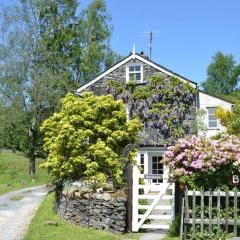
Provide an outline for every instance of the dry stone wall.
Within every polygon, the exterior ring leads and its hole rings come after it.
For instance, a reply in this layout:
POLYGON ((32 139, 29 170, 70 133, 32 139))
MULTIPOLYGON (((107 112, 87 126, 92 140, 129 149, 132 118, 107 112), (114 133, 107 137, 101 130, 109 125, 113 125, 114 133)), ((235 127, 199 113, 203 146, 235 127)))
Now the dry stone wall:
POLYGON ((58 214, 63 218, 69 222, 78 225, 83 226, 87 226, 92 227, 98 229, 103 229, 114 232, 121 232, 125 231, 126 227, 127 215, 127 197, 123 194, 111 193, 106 192, 102 193, 91 193, 93 194, 75 192, 74 194, 70 194, 66 192, 62 192, 59 197, 56 203, 55 207, 58 214))

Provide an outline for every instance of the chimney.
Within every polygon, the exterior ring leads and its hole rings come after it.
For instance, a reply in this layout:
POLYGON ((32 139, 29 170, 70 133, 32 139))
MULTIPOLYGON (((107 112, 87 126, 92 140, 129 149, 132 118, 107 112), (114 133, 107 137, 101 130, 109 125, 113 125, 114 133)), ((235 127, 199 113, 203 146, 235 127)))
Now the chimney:
POLYGON ((150 58, 146 55, 145 55, 144 51, 141 51, 140 54, 141 56, 147 59, 148 59, 150 58))

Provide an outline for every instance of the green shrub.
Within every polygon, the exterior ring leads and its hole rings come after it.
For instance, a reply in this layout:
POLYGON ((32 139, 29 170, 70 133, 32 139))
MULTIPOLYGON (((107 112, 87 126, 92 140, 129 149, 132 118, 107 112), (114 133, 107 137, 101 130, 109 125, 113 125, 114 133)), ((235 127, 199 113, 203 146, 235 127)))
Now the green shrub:
POLYGON ((73 94, 69 94, 61 100, 62 104, 61 110, 48 119, 44 121, 41 130, 44 135, 44 148, 48 153, 48 159, 42 166, 50 171, 53 181, 58 182, 65 180, 77 180, 81 179, 86 180, 94 186, 109 181, 119 184, 123 184, 123 172, 127 164, 134 161, 135 154, 137 150, 135 146, 139 138, 138 133, 141 127, 140 123, 136 118, 127 122, 125 107, 121 100, 115 101, 111 95, 101 96, 95 96, 93 93, 87 92, 78 97, 73 94))

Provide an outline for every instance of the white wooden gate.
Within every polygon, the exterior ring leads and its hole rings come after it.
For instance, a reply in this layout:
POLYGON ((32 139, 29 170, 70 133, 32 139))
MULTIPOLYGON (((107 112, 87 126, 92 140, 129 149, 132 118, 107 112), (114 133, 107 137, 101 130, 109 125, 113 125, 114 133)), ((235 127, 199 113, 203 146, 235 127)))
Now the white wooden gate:
POLYGON ((138 166, 133 166, 132 178, 133 182, 132 191, 132 231, 137 232, 141 229, 169 229, 171 222, 174 218, 174 192, 175 188, 174 183, 168 183, 168 170, 164 165, 164 174, 156 176, 149 176, 145 174, 141 174, 138 166), (162 183, 157 184, 153 184, 150 179, 151 177, 155 178, 158 177, 162 177, 162 183), (145 199, 146 204, 141 204, 141 199, 145 199))

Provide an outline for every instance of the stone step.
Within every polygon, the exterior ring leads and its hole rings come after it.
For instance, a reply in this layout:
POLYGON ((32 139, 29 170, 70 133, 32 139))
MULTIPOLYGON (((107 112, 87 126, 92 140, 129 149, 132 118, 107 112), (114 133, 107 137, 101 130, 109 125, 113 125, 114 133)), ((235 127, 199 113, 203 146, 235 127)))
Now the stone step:
POLYGON ((170 225, 168 224, 143 224, 141 227, 141 229, 170 229, 170 225))

